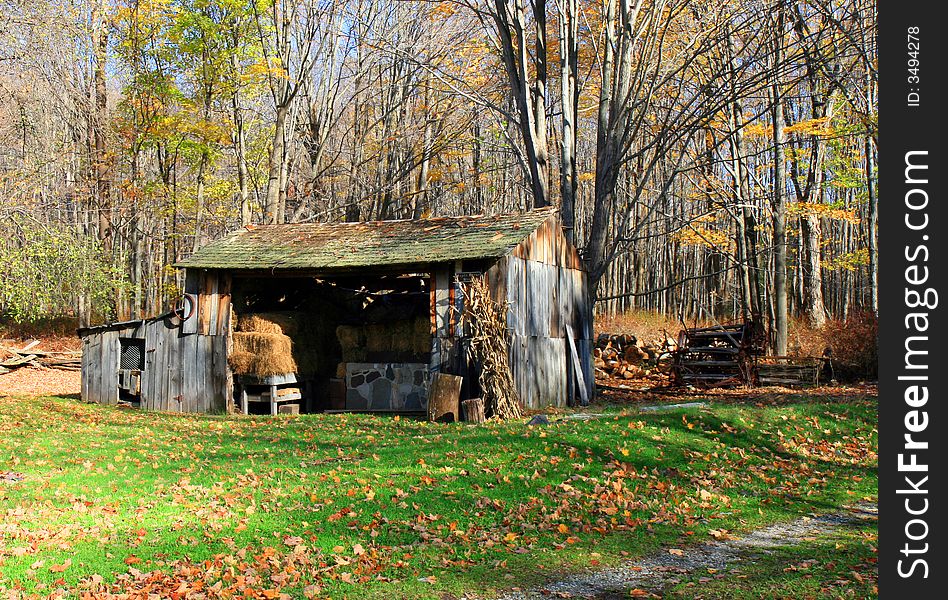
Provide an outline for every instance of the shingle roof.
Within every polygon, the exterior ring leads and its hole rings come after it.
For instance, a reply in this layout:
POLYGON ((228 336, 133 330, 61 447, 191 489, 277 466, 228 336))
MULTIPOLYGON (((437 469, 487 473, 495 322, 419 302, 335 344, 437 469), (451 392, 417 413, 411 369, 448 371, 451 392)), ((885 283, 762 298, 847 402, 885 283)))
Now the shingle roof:
POLYGON ((327 269, 443 262, 500 257, 508 253, 555 214, 550 208, 544 208, 522 213, 491 216, 473 216, 331 224, 315 223, 253 226, 241 229, 198 250, 188 258, 176 264, 177 267, 226 269, 327 269))

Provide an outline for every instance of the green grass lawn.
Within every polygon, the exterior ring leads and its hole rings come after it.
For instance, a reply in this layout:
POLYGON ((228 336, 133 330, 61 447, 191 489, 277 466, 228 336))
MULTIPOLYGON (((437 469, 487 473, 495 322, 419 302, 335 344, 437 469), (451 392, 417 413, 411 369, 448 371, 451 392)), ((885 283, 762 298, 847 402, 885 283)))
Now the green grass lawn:
POLYGON ((711 529, 737 532, 812 512, 825 512, 876 497, 876 398, 847 398, 764 406, 730 404, 646 414, 622 413, 591 421, 565 420, 530 429, 521 423, 437 424, 381 416, 347 415, 272 417, 169 415, 97 406, 60 398, 0 398, 0 470, 22 475, 20 481, 0 481, 0 588, 45 596, 60 589, 74 594, 130 591, 180 597, 196 591, 215 597, 448 598, 466 593, 487 597, 499 590, 535 585, 569 571, 619 562, 668 546, 707 541, 711 529))

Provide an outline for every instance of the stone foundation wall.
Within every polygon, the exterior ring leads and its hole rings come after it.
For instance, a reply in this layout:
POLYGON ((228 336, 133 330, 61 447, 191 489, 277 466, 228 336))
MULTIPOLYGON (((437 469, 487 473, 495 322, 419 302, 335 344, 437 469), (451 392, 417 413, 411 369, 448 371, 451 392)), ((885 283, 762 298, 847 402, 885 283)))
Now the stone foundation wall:
POLYGON ((427 406, 427 397, 429 381, 429 365, 421 363, 346 363, 346 410, 425 410, 427 406))

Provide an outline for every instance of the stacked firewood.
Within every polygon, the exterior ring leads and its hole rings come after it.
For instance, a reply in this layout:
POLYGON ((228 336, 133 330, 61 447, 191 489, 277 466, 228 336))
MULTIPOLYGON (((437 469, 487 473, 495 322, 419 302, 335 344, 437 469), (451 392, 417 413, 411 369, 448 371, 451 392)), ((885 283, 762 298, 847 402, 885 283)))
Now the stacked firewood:
POLYGON ((594 365, 597 377, 614 377, 626 379, 634 379, 654 374, 667 372, 671 364, 672 354, 677 347, 676 342, 667 336, 646 342, 629 333, 616 335, 603 333, 598 336, 593 352, 594 365))
POLYGON ((81 370, 81 351, 45 351, 38 348, 40 341, 34 340, 20 348, 14 348, 6 347, 0 348, 0 375, 22 367, 51 368, 66 370, 81 370))

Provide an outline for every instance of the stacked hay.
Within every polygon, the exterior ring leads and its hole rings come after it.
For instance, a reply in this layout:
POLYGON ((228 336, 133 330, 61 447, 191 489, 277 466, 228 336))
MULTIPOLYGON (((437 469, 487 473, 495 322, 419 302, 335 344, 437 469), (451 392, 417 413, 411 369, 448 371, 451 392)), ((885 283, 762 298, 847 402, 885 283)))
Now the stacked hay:
POLYGON ((281 333, 235 332, 233 336, 233 350, 228 358, 232 370, 237 374, 245 374, 261 376, 267 376, 297 372, 298 367, 292 353, 292 341, 288 336, 281 333))
POLYGON ((432 345, 431 326, 429 318, 419 317, 413 323, 411 333, 411 351, 417 355, 424 356, 431 352, 432 345))
POLYGON ((402 319, 368 324, 361 326, 341 325, 336 328, 336 337, 342 349, 342 363, 337 368, 337 373, 345 373, 344 363, 376 360, 381 356, 389 356, 392 361, 424 360, 431 350, 431 339, 429 321, 422 316, 412 320, 402 319))
POLYGON ((301 331, 301 325, 305 320, 305 314, 294 312, 268 312, 264 313, 249 313, 238 316, 237 331, 246 332, 281 334, 293 337, 301 331))
MULTIPOLYGON (((311 313, 296 311, 250 313, 239 315, 236 326, 240 335, 248 333, 283 336, 291 345, 290 359, 295 366, 290 372, 306 375, 330 375, 335 367, 332 345, 334 341, 334 324, 330 325, 331 317, 320 313, 311 313)), ((238 348, 235 336, 235 351, 230 359, 234 373, 264 375, 261 370, 270 370, 262 364, 258 365, 254 358, 246 355, 238 348)), ((276 364, 289 367, 290 361, 285 360, 274 362, 267 360, 269 366, 276 364)))
POLYGON ((341 325, 336 328, 336 337, 340 344, 342 351, 342 363, 355 362, 364 362, 366 358, 366 344, 364 328, 357 326, 341 325))
POLYGON ((365 326, 366 351, 376 353, 390 353, 401 354, 412 353, 412 322, 405 320, 397 320, 395 321, 369 324, 365 326))

